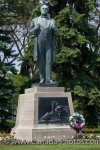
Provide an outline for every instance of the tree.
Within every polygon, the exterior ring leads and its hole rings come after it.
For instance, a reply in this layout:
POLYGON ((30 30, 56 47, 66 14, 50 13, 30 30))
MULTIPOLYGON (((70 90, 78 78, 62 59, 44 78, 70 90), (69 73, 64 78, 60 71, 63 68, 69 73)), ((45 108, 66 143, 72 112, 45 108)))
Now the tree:
MULTIPOLYGON (((16 55, 17 53, 15 61, 19 64, 22 59, 24 63, 24 53, 26 52, 26 48, 28 39, 28 23, 31 13, 32 10, 35 6, 37 2, 38 1, 32 0, 21 0, 23 1, 19 0, 18 1, 14 0, 5 0, 5 4, 8 10, 8 11, 12 11, 15 15, 16 22, 14 22, 14 24, 9 25, 9 29, 14 31, 11 33, 10 34, 12 41, 11 45, 10 45, 12 49, 16 49, 16 55)), ((32 68, 29 64, 28 67, 28 69, 29 67, 32 73, 32 68)), ((22 64, 21 67, 22 69, 20 70, 23 70, 23 66, 26 66, 22 64)), ((27 68, 27 67, 28 66, 24 67, 27 68)))
MULTIPOLYGON (((99 79, 100 73, 100 57, 98 51, 97 45, 98 39, 96 35, 96 31, 95 28, 91 27, 88 20, 91 16, 91 12, 93 11, 96 6, 96 2, 93 0, 85 0, 83 1, 71 0, 67 2, 66 6, 64 2, 62 2, 62 5, 58 0, 56 6, 52 6, 59 9, 56 13, 56 17, 57 23, 59 30, 58 50, 56 59, 56 63, 55 63, 53 68, 56 74, 56 78, 59 83, 60 86, 65 86, 67 91, 72 91, 74 104, 76 105, 75 110, 80 111, 85 115, 86 121, 88 126, 96 126, 97 128, 98 120, 98 115, 100 107, 100 87, 99 89, 100 81, 100 77, 99 79)), ((53 8, 51 9, 54 10, 53 8)))
MULTIPOLYGON (((12 54, 15 53, 9 47, 10 42, 11 44, 11 40, 9 36, 12 31, 9 30, 5 27, 9 26, 9 24, 13 23, 13 21, 15 20, 11 19, 12 13, 7 11, 6 6, 3 1, 0 4, 0 124, 6 120, 11 114, 12 102, 15 89, 14 88, 12 81, 7 75, 9 73, 16 73, 16 70, 14 66, 13 62, 16 56, 16 55, 12 54)), ((4 124, 3 125, 4 127, 4 124)))
MULTIPOLYGON (((98 118, 100 106, 100 86, 99 88, 100 82, 100 78, 99 80, 100 72, 100 64, 99 47, 100 41, 99 39, 100 37, 98 33, 100 26, 98 22, 98 28, 93 28, 95 27, 90 25, 90 21, 93 16, 93 12, 96 7, 97 9, 97 1, 95 0, 65 0, 67 1, 61 0, 51 0, 50 7, 50 12, 53 18, 55 17, 59 30, 58 41, 56 60, 56 61, 53 66, 53 68, 54 74, 53 72, 54 77, 58 83, 59 86, 64 86, 66 89, 66 91, 71 91, 73 96, 73 99, 75 110, 80 111, 85 115, 86 121, 88 126, 97 126, 98 124, 98 118), (93 117, 91 115, 92 113, 93 117)), ((28 76, 29 76, 29 66, 34 66, 34 64, 32 56, 33 46, 29 39, 28 45, 25 49, 24 57, 23 57, 22 61, 21 74, 28 76)), ((34 17, 36 17, 39 12, 39 9, 38 4, 33 10, 32 14, 34 19, 34 17)), ((25 0, 23 2, 21 1, 15 1, 13 2, 17 3, 19 8, 22 8, 22 5, 26 6, 26 2, 30 2, 25 0)), ((35 75, 35 79, 32 80, 37 82, 37 70, 33 70, 33 79, 35 75)), ((16 6, 15 3, 14 6, 16 6)))

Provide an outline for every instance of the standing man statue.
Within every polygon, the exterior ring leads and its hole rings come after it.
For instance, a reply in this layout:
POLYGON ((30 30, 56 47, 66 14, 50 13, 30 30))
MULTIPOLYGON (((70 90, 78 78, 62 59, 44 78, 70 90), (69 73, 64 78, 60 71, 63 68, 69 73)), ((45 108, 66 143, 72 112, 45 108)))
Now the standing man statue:
POLYGON ((57 27, 56 27, 54 19, 51 19, 49 13, 49 7, 45 4, 44 3, 41 7, 41 16, 38 17, 32 20, 30 26, 30 35, 34 35, 35 39, 34 48, 34 61, 38 61, 39 65, 40 79, 40 84, 54 84, 54 83, 51 78, 52 66, 52 64, 55 58, 56 39, 57 27))

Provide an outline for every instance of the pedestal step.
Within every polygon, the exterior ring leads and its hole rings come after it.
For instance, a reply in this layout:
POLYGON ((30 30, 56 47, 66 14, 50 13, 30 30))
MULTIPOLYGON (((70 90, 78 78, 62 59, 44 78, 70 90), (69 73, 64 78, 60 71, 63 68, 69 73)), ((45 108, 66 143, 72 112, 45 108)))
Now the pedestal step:
POLYGON ((25 94, 29 93, 38 92, 38 93, 41 92, 49 92, 47 93, 52 92, 59 93, 60 92, 64 92, 64 87, 37 87, 39 88, 36 87, 34 88, 25 89, 25 94))

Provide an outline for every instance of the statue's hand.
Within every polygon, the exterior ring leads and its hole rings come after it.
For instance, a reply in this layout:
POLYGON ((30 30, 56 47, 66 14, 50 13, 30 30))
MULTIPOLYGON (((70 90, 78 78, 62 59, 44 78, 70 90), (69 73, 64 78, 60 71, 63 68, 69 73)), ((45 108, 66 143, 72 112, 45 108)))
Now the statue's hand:
POLYGON ((36 24, 34 28, 34 30, 39 30, 40 26, 39 24, 36 24))
POLYGON ((30 34, 30 38, 34 38, 35 36, 33 33, 31 36, 30 34))
POLYGON ((34 28, 33 27, 30 31, 30 35, 35 36, 36 36, 37 32, 39 29, 40 28, 39 25, 35 25, 34 28))

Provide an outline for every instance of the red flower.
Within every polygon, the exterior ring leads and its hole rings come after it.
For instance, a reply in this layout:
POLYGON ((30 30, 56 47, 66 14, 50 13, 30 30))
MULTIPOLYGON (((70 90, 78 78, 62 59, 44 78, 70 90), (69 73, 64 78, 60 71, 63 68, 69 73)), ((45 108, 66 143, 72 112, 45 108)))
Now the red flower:
POLYGON ((13 132, 13 135, 17 134, 15 133, 17 132, 13 132))

